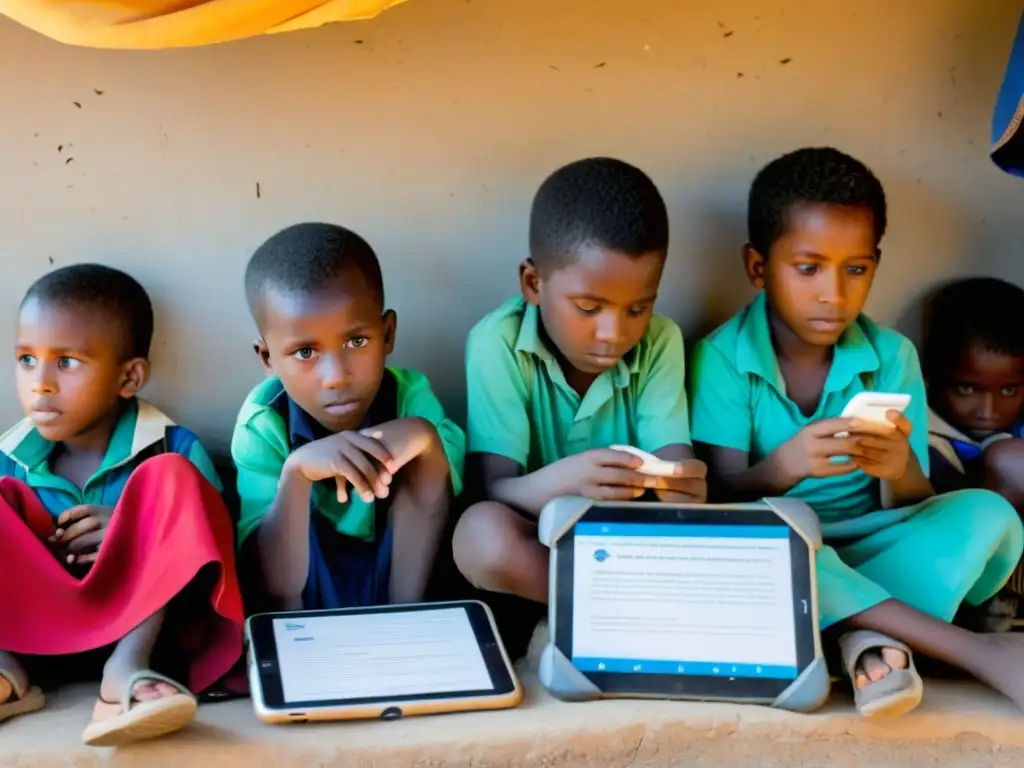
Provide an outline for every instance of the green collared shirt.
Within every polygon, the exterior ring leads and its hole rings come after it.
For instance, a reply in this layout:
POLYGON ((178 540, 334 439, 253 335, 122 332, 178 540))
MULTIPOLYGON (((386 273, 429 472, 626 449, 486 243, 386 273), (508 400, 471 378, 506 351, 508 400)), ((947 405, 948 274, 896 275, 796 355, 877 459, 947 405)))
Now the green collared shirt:
POLYGON ((627 444, 652 452, 672 444, 690 444, 690 437, 685 378, 685 359, 682 334, 677 325, 664 316, 653 315, 648 329, 634 349, 596 379, 582 398, 568 383, 556 357, 541 338, 538 309, 517 296, 483 318, 469 333, 466 352, 469 452, 498 454, 514 460, 529 473, 575 453, 616 444, 627 444))
POLYGON ((163 452, 179 453, 189 460, 220 491, 221 483, 210 457, 192 432, 177 425, 153 405, 135 397, 128 403, 113 432, 100 468, 81 488, 52 472, 49 459, 57 444, 42 437, 29 418, 24 419, 0 437, 0 476, 16 477, 32 487, 53 518, 58 518, 66 509, 81 505, 115 506, 132 471, 145 459, 163 452))
MULTIPOLYGON (((838 341, 818 406, 813 414, 805 417, 788 395, 771 339, 766 300, 763 291, 744 309, 697 345, 691 367, 693 436, 695 441, 748 453, 753 466, 810 423, 840 416, 849 399, 865 390, 912 395, 906 415, 914 428, 909 442, 924 472, 928 473, 927 398, 917 353, 911 341, 894 330, 881 327, 862 314, 838 341)), ((879 482, 859 470, 844 476, 804 479, 788 493, 807 501, 826 523, 857 517, 880 507, 879 482)))
MULTIPOLYGON (((239 545, 257 528, 275 498, 285 460, 296 448, 317 438, 322 430, 311 417, 289 398, 279 378, 274 377, 261 382, 248 396, 240 411, 232 438, 231 453, 238 470, 237 486, 241 504, 238 538, 239 545)), ((461 429, 445 415, 442 405, 431 390, 427 377, 419 372, 398 368, 388 368, 397 386, 396 418, 424 418, 437 429, 449 463, 453 491, 457 496, 462 490, 462 474, 465 455, 465 436, 461 429)), ((311 502, 312 507, 331 522, 339 533, 367 541, 375 540, 375 502, 366 502, 353 493, 345 503, 338 502, 336 484, 333 480, 314 484, 311 502)))

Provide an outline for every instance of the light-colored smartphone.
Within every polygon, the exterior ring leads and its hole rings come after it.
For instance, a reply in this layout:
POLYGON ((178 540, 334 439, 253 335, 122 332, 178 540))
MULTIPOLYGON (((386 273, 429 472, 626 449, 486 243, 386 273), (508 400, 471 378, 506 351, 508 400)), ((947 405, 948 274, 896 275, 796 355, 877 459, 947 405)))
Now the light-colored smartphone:
POLYGON ((673 477, 676 473, 676 463, 664 460, 650 453, 634 447, 626 445, 611 445, 611 449, 628 453, 641 459, 643 463, 636 471, 642 474, 665 477, 673 477))
MULTIPOLYGON (((900 393, 888 393, 866 391, 855 394, 847 404, 841 414, 841 418, 853 418, 868 422, 883 424, 891 423, 886 417, 887 412, 893 410, 904 413, 911 401, 911 395, 900 393)), ((836 435, 837 439, 847 437, 849 433, 841 432, 836 435)))
POLYGON ((889 423, 885 413, 891 410, 895 410, 901 413, 905 412, 911 401, 911 395, 900 393, 886 393, 865 391, 856 394, 846 405, 841 415, 844 418, 854 418, 869 422, 882 423, 889 423))

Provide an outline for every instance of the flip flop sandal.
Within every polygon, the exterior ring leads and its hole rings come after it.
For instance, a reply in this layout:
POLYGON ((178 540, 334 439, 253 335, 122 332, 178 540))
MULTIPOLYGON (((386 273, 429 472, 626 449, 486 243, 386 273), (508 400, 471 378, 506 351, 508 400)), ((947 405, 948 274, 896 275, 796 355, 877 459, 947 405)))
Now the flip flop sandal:
POLYGON ((905 644, 881 633, 865 630, 859 630, 844 634, 839 640, 844 668, 853 688, 856 708, 864 717, 874 719, 889 719, 901 716, 915 709, 921 702, 923 695, 923 682, 916 668, 912 652, 905 644), (904 669, 893 669, 883 678, 858 689, 856 683, 856 664, 866 652, 877 651, 880 655, 883 648, 890 648, 902 651, 908 655, 908 667, 904 669))
POLYGON ((13 717, 37 711, 43 708, 45 704, 45 698, 40 688, 29 685, 27 677, 23 671, 0 668, 0 723, 13 717))
MULTIPOLYGON (((197 698, 182 684, 150 670, 141 670, 130 677, 125 686, 125 693, 121 701, 122 713, 110 718, 93 721, 83 732, 84 745, 99 747, 118 747, 137 741, 159 737, 182 729, 193 720, 197 709, 197 698), (133 698, 133 690, 143 681, 163 682, 175 688, 180 693, 152 700, 140 701, 133 698)), ((107 702, 101 698, 101 702, 112 705, 116 702, 107 702)))

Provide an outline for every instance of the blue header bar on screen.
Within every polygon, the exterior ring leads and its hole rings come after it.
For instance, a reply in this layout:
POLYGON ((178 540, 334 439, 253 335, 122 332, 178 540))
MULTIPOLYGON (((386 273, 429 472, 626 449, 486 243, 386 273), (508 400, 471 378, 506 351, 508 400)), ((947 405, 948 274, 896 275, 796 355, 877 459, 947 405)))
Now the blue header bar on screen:
POLYGON ((786 525, 727 525, 705 524, 643 523, 602 523, 580 522, 574 526, 575 536, 601 536, 700 538, 787 539, 791 530, 786 525))

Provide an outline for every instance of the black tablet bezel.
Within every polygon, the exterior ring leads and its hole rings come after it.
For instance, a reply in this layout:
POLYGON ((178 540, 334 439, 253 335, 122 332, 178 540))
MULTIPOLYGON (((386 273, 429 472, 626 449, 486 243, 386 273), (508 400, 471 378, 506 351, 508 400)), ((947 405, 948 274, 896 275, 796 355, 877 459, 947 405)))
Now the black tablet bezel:
MULTIPOLYGON (((773 700, 793 684, 793 679, 730 677, 726 674, 715 676, 580 671, 583 675, 604 693, 622 695, 676 696, 699 699, 706 698, 773 700)), ((771 509, 712 507, 676 507, 658 504, 632 504, 628 505, 602 504, 591 507, 576 523, 633 523, 749 526, 786 525, 771 509)), ((815 659, 816 632, 812 604, 812 579, 809 545, 790 527, 789 537, 793 579, 794 624, 797 647, 797 678, 815 659)), ((572 660, 574 551, 575 525, 557 541, 555 646, 567 660, 572 660)))
POLYGON ((263 704, 270 710, 287 710, 370 705, 377 703, 396 704, 412 701, 428 701, 509 696, 516 688, 516 682, 508 665, 486 609, 482 604, 474 601, 458 601, 447 603, 372 607, 334 610, 284 612, 255 615, 249 619, 250 651, 261 684, 263 704), (461 608, 466 610, 493 685, 490 689, 428 693, 417 693, 388 697, 367 697, 340 699, 324 699, 309 701, 285 701, 273 628, 274 619, 299 619, 311 616, 348 616, 362 614, 408 613, 446 609, 461 608))

